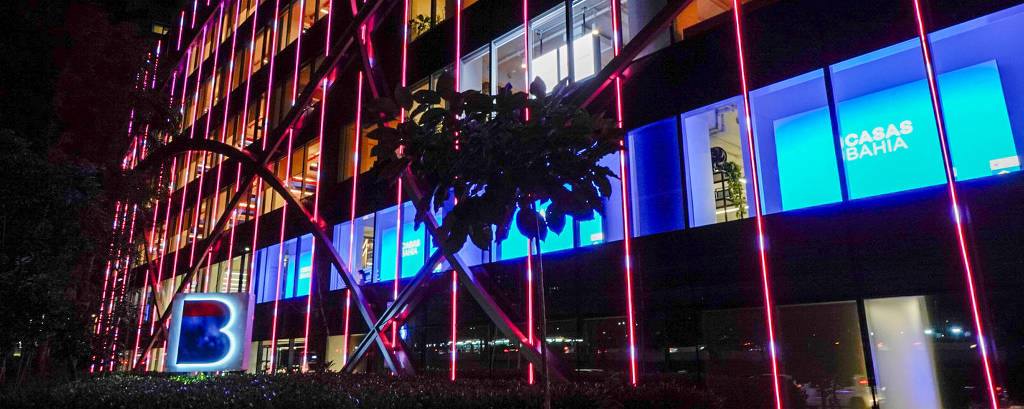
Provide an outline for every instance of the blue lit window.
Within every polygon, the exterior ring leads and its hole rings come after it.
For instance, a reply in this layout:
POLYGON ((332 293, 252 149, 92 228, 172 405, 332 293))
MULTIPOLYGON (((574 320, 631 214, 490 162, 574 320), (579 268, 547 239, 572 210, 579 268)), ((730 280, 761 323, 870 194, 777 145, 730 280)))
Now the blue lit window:
MULTIPOLYGON (((333 242, 336 250, 343 261, 350 266, 356 280, 363 282, 371 282, 374 269, 374 244, 375 232, 374 228, 375 214, 371 214, 356 218, 354 230, 351 222, 346 222, 335 225, 333 231, 333 242), (355 244, 351 247, 355 253, 350 257, 350 235, 354 240, 355 244)), ((332 264, 329 290, 337 290, 346 287, 336 268, 332 264)))
MULTIPOLYGON (((840 139, 850 198, 860 198, 944 183, 945 177, 938 134, 918 42, 911 40, 831 66, 840 128, 840 139)), ((991 54, 974 54, 969 59, 949 55, 939 71, 938 80, 956 178, 961 180, 1018 170, 1019 165, 1000 74, 1001 68, 991 54)), ((943 48, 956 44, 959 39, 944 30, 938 36, 947 38, 943 48)), ((975 46, 960 44, 957 50, 967 50, 975 46)), ((1012 66, 1019 56, 1006 61, 1012 66)), ((985 33, 976 30, 971 33, 977 36, 985 33)), ((955 26, 952 32, 960 32, 955 26)))
POLYGON ((750 217, 753 206, 750 200, 750 184, 746 174, 750 166, 747 153, 746 128, 741 97, 737 96, 687 113, 682 115, 683 144, 686 184, 688 191, 688 206, 691 226, 701 226, 750 217))
MULTIPOLYGON (((425 233, 425 227, 421 225, 418 229, 414 229, 415 209, 411 203, 404 203, 402 211, 401 264, 401 278, 414 277, 424 263, 429 254, 427 237, 425 233)), ((378 246, 381 250, 378 257, 379 267, 379 281, 389 281, 394 279, 396 274, 397 218, 397 206, 376 213, 377 224, 376 229, 379 233, 378 246)))
POLYGON ((257 303, 269 302, 279 298, 286 299, 308 295, 310 282, 312 275, 312 235, 308 234, 303 236, 257 250, 256 255, 256 299, 257 303))
MULTIPOLYGON (((668 118, 631 131, 628 136, 630 164, 633 170, 630 175, 631 181, 632 206, 635 236, 640 236, 682 229, 685 225, 678 131, 676 118, 668 118)), ((589 235, 583 232, 581 227, 581 242, 589 239, 589 235)))
POLYGON ((750 92, 752 120, 757 151, 764 213, 768 214, 840 201, 842 197, 833 132, 823 72, 819 70, 750 92))

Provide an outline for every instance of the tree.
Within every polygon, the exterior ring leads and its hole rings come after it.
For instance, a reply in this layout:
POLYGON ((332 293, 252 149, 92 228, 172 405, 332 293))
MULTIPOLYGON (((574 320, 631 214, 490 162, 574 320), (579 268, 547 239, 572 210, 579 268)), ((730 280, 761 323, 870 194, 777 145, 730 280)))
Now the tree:
MULTIPOLYGON (((434 212, 447 205, 452 206, 440 225, 436 239, 445 250, 454 253, 461 249, 469 238, 480 249, 489 249, 493 240, 501 241, 507 238, 513 218, 516 225, 536 246, 536 254, 541 254, 540 245, 550 231, 559 234, 565 227, 567 214, 578 220, 591 220, 595 212, 603 214, 602 199, 610 196, 615 173, 598 163, 602 158, 621 149, 622 131, 611 121, 568 103, 569 88, 564 80, 549 94, 543 81, 537 77, 530 86, 531 97, 506 85, 493 96, 473 90, 457 92, 453 78, 445 73, 437 82, 436 90, 419 90, 414 93, 403 87, 397 87, 393 99, 379 99, 368 105, 367 114, 378 126, 367 135, 379 143, 370 152, 377 159, 374 166, 385 178, 394 179, 408 167, 424 195, 417 205, 416 224, 431 216, 419 210, 428 208, 434 212), (393 121, 403 112, 409 112, 409 121, 393 121), (543 216, 536 208, 545 204, 543 216)), ((538 272, 541 351, 546 350, 546 317, 542 267, 538 272)), ((542 353, 545 407, 550 407, 550 388, 546 355, 542 353)))
MULTIPOLYGON (((114 203, 121 200, 139 203, 141 220, 154 191, 146 184, 122 176, 119 162, 130 140, 126 126, 133 115, 136 123, 151 122, 152 135, 174 124, 168 121, 167 102, 150 89, 135 89, 136 77, 147 66, 146 55, 152 44, 127 23, 116 24, 97 5, 65 2, 12 1, 0 7, 9 33, 0 46, 6 57, 0 63, 0 159, 0 275, 0 298, 5 306, 0 311, 1 384, 13 377, 6 376, 9 360, 18 351, 21 356, 10 362, 20 377, 55 375, 51 368, 66 368, 71 375, 85 366, 90 356, 91 326, 109 253, 114 203)), ((121 240, 114 245, 128 246, 121 240)))

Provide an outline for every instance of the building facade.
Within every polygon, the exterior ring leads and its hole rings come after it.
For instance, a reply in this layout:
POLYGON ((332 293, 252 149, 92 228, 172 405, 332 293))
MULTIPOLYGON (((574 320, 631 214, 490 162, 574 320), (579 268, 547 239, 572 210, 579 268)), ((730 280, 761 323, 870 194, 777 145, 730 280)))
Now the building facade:
MULTIPOLYGON (((606 79, 608 65, 636 39, 644 46, 587 109, 616 119, 627 132, 624 152, 604 159, 619 177, 603 211, 588 220, 569 220, 566 230, 543 241, 541 255, 533 254, 519 231, 484 251, 469 244, 459 253, 510 318, 525 330, 532 322, 529 274, 545 274, 549 344, 570 378, 615 377, 636 381, 665 378, 702 385, 744 407, 956 408, 1006 406, 1024 390, 1024 329, 1017 315, 1024 312, 1024 218, 1020 151, 1024 145, 1024 8, 1011 1, 877 1, 837 2, 750 0, 735 14, 730 0, 420 0, 332 2, 327 0, 195 0, 184 5, 177 25, 162 38, 152 85, 167 92, 181 119, 179 134, 155 136, 166 145, 133 144, 126 161, 153 161, 170 196, 149 204, 139 254, 121 276, 138 322, 115 361, 126 367, 163 370, 163 352, 159 321, 177 287, 194 292, 252 292, 256 298, 250 372, 340 369, 367 332, 341 274, 303 223, 305 216, 263 179, 248 184, 245 158, 196 147, 160 157, 155 152, 192 141, 215 141, 266 159, 269 171, 315 218, 379 315, 420 270, 428 271, 427 296, 395 331, 419 372, 528 374, 522 343, 503 334, 460 283, 453 288, 449 263, 426 266, 435 247, 434 238, 414 222, 416 208, 393 185, 374 176, 362 105, 402 84, 414 90, 432 88, 443 71, 457 75, 459 89, 492 93, 507 85, 523 91, 531 78, 582 84, 606 79), (643 28, 664 21, 669 24, 650 35, 643 28)), ((356 370, 385 372, 381 355, 371 350, 356 370)), ((138 210, 118 209, 123 226, 138 210)))

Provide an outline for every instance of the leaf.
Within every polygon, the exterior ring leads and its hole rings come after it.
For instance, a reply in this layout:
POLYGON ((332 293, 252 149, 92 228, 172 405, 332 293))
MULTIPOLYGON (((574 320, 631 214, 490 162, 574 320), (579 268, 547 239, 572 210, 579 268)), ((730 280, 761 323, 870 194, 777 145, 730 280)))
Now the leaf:
POLYGON ((399 138, 399 134, 397 130, 384 126, 380 126, 366 134, 366 138, 377 141, 385 144, 392 143, 397 143, 399 138))
POLYGON ((442 108, 438 108, 434 107, 427 110, 420 118, 420 125, 427 128, 435 128, 444 118, 448 113, 447 109, 442 108))
POLYGON ((437 92, 443 99, 448 100, 452 99, 455 93, 455 86, 454 79, 449 72, 443 72, 437 81, 435 88, 437 92))
POLYGON ((543 80, 537 75, 529 87, 530 94, 531 94, 537 97, 543 97, 547 95, 546 86, 543 80))
POLYGON ((412 95, 407 87, 401 86, 396 87, 394 94, 396 102, 407 111, 411 109, 413 105, 413 99, 412 95))
POLYGON ((516 218, 516 223, 519 230, 528 238, 534 239, 537 238, 543 239, 542 235, 546 237, 546 223, 534 209, 530 208, 520 208, 519 212, 516 218))
POLYGON ((607 176, 600 175, 595 178, 595 183, 599 190, 600 195, 605 198, 610 197, 612 191, 612 187, 610 182, 607 176))
POLYGON ((488 250, 490 247, 492 239, 492 228, 490 224, 482 224, 473 227, 470 234, 470 238, 477 247, 482 250, 488 250))
POLYGON ((566 222, 565 214, 559 209, 555 203, 551 203, 545 211, 545 218, 548 228, 556 234, 561 234, 564 229, 566 222))
POLYGON ((431 105, 440 103, 440 97, 438 93, 434 91, 427 89, 416 90, 412 95, 412 98, 417 102, 421 104, 426 104, 431 105))

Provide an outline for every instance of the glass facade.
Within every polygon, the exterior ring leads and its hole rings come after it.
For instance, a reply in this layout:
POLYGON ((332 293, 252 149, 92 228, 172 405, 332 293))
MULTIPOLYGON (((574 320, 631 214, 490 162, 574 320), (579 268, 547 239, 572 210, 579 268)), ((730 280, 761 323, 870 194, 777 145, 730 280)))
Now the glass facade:
MULTIPOLYGON (((634 243, 630 257, 638 287, 641 372, 705 386, 732 407, 768 408, 772 385, 770 350, 777 348, 783 406, 797 408, 976 408, 985 387, 974 326, 943 190, 946 174, 919 41, 908 36, 875 41, 855 52, 830 49, 821 40, 812 65, 778 64, 794 51, 771 39, 766 17, 746 29, 758 34, 746 39, 751 89, 748 121, 734 66, 719 62, 735 59, 730 1, 692 1, 675 20, 671 35, 677 45, 654 43, 643 54, 676 58, 653 68, 640 59, 625 73, 627 104, 662 113, 629 129, 625 142, 628 196, 615 184, 601 211, 588 220, 569 219, 564 231, 541 242, 551 310, 549 340, 568 369, 603 374, 624 372, 629 358, 622 275, 623 209, 629 209, 634 243), (768 341, 753 218, 755 196, 763 205, 768 282, 780 301, 773 307, 775 346, 768 341), (627 89, 647 76, 665 81, 690 75, 703 79, 728 78, 703 89, 671 88, 678 100, 643 100, 645 89, 627 89)), ((1001 388, 1024 391, 1018 326, 1014 324, 1017 301, 1017 216, 1004 216, 1016 201, 1024 123, 1024 60, 1018 51, 1024 37, 1024 7, 1017 6, 930 33, 954 176, 963 188, 966 222, 1003 214, 1001 233, 978 232, 978 289, 990 327, 991 352, 1001 388)), ((423 227, 415 227, 413 205, 394 206, 394 188, 360 175, 356 198, 362 215, 348 221, 350 178, 372 169, 370 129, 354 129, 354 71, 338 71, 329 79, 345 89, 333 95, 323 140, 300 131, 292 151, 273 158, 269 169, 310 209, 318 187, 331 193, 320 202, 322 223, 332 227, 332 243, 359 283, 389 301, 392 280, 409 278, 425 267, 432 273, 448 272, 450 265, 424 266, 436 243, 423 227)), ((319 38, 327 12, 325 0, 282 1, 274 50, 274 29, 259 26, 250 45, 247 25, 232 60, 211 74, 202 60, 218 40, 212 31, 182 49, 192 50, 177 87, 206 97, 185 97, 186 124, 200 124, 228 98, 239 106, 211 125, 211 137, 245 149, 263 138, 292 108, 293 74, 303 87, 321 62, 317 57, 277 58, 274 69, 281 77, 268 92, 256 83, 244 109, 233 90, 247 89, 248 73, 267 73, 273 53, 287 54, 298 38, 319 38)), ((463 53, 460 89, 493 93, 501 86, 524 91, 528 80, 586 82, 614 58, 611 2, 604 0, 578 0, 531 12, 532 19, 505 24, 486 35, 463 32, 476 48, 463 53)), ((261 197, 253 186, 234 211, 240 234, 230 255, 225 250, 187 286, 229 292, 252 290, 259 304, 309 297, 310 280, 323 276, 325 317, 337 319, 345 287, 336 268, 314 274, 314 266, 328 266, 325 254, 312 255, 312 237, 289 226, 280 244, 277 217, 271 217, 254 233, 252 219, 280 210, 285 201, 264 183, 261 197)), ((214 156, 195 153, 177 158, 170 190, 188 189, 189 201, 174 195, 174 210, 160 214, 151 255, 164 257, 205 239, 234 191, 235 167, 227 166, 222 184, 195 201, 196 180, 224 163, 214 156)), ((485 250, 468 243, 460 254, 472 268, 487 272, 496 292, 518 319, 524 315, 526 238, 513 226, 508 238, 485 250)), ((526 371, 517 342, 506 338, 475 311, 459 318, 458 359, 465 369, 526 371)), ((432 370, 447 368, 451 345, 447 297, 436 296, 401 327, 418 366, 432 370)), ((265 334, 254 336, 253 370, 297 370, 306 339, 280 337, 274 352, 265 334)), ((412 0, 410 23, 416 41, 436 45, 438 24, 452 24, 456 1, 412 0)), ((621 0, 622 36, 628 42, 660 8, 660 1, 621 0)), ((327 333, 311 337, 311 349, 338 370, 344 346, 355 348, 361 333, 344 343, 334 320, 327 333)), ((169 278, 173 262, 161 260, 164 276, 150 311, 167 304, 189 257, 179 257, 177 278, 169 278)), ((451 62, 424 61, 412 89, 429 89, 451 62)), ((783 10, 798 2, 770 2, 747 11, 751 16, 783 10)), ((842 37, 826 25, 814 34, 830 40, 842 37)), ((600 162, 620 174, 618 153, 600 162)), ((226 44, 235 28, 224 28, 218 41, 226 44)), ((250 16, 255 2, 246 1, 240 14, 250 16)), ((597 100, 599 108, 611 113, 610 102, 597 100)), ((265 304, 256 319, 267 320, 265 304)))

